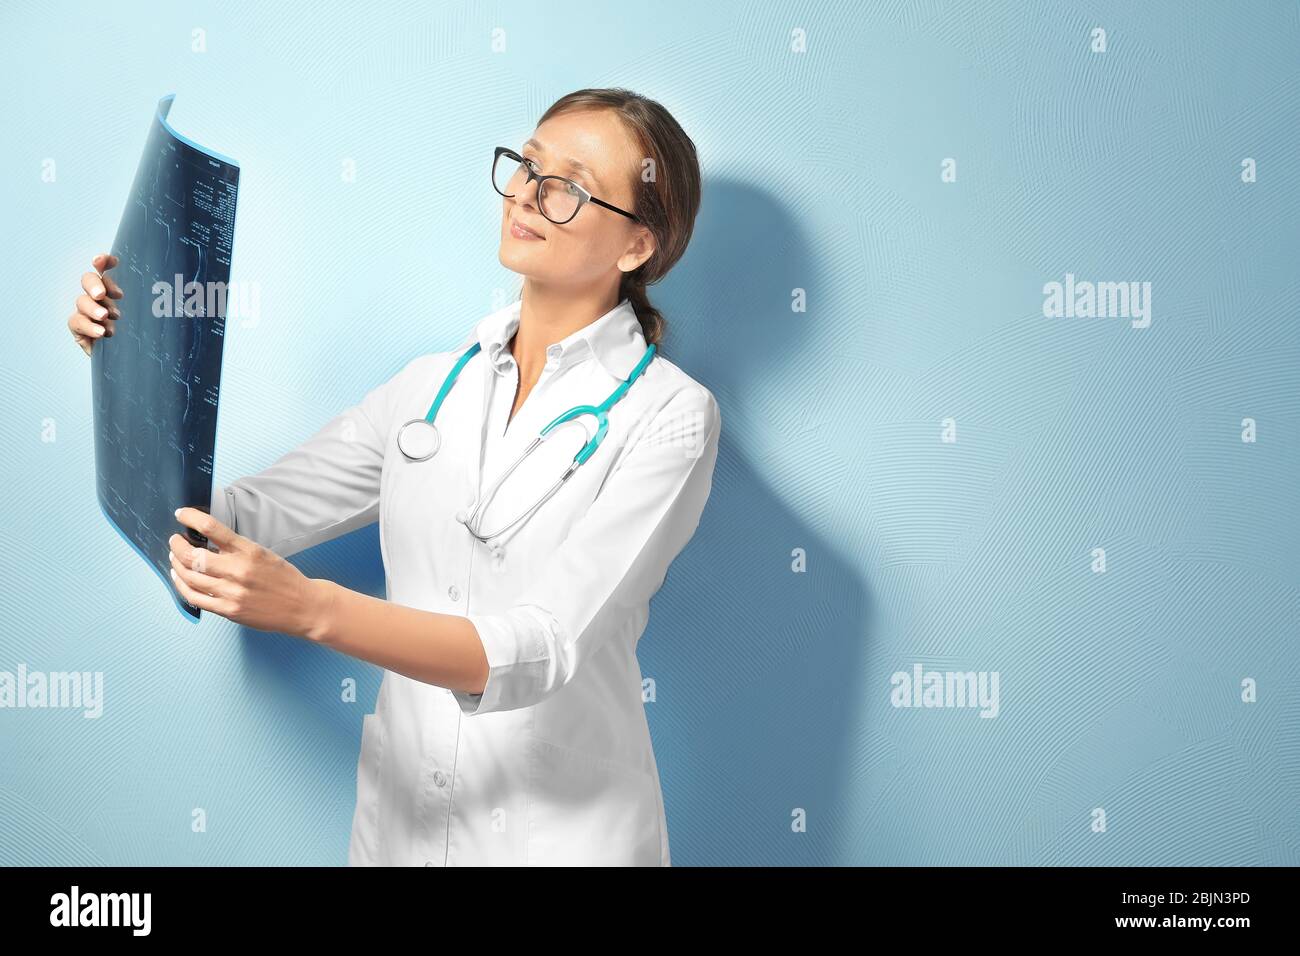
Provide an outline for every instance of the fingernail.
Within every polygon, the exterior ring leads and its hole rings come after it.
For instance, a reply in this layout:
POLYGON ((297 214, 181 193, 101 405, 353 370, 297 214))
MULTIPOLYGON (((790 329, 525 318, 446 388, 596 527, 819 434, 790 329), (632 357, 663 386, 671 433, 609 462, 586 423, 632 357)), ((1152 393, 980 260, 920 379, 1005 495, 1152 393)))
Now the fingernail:
POLYGON ((105 291, 103 287, 96 287, 93 291, 93 295, 97 297, 103 295, 105 291))
POLYGON ((98 326, 94 328, 93 333, 97 337, 103 336, 107 330, 102 326, 98 326))
POLYGON ((179 517, 181 508, 180 510, 179 508, 175 510, 174 514, 178 519, 179 517))
POLYGON ((97 318, 103 318, 108 314, 107 309, 100 307, 102 308, 97 309, 95 314, 97 318))

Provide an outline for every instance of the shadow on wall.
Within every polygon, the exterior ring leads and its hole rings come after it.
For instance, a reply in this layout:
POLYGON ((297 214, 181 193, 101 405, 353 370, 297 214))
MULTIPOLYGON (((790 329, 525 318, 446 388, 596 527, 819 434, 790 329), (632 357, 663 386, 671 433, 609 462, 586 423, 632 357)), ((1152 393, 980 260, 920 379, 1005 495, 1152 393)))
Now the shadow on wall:
MULTIPOLYGON (((664 792, 673 865, 837 864, 862 830, 848 815, 851 778, 868 760, 855 752, 865 662, 871 636, 871 599, 862 571, 850 565, 833 542, 811 530, 744 445, 744 436, 782 430, 780 441, 808 442, 797 430, 804 416, 779 400, 791 365, 816 366, 802 354, 801 330, 811 316, 790 311, 791 289, 802 287, 813 300, 826 282, 788 210, 745 183, 706 181, 702 208, 688 254, 650 296, 670 322, 663 354, 713 391, 721 405, 724 427, 711 498, 694 537, 670 569, 638 648, 643 675, 654 680, 656 700, 646 705, 664 792), (797 808, 807 813, 807 833, 791 830, 797 808), (755 409, 769 406, 786 412, 775 424, 755 409), (806 554, 806 572, 794 573, 795 548, 806 554)), ((307 699, 313 705, 286 708, 284 732, 303 734, 346 769, 337 786, 350 792, 358 749, 360 715, 371 710, 383 671, 366 663, 245 628, 244 654, 249 678, 262 686, 284 684, 284 700, 307 699), (358 680, 358 705, 340 704, 337 691, 346 676, 358 680)), ((377 526, 373 525, 293 557, 304 573, 382 597, 384 584, 377 526)), ((816 470, 822 449, 808 446, 803 461, 816 470)), ((349 833, 339 835, 343 860, 349 833)))
POLYGON ((665 355, 713 391, 722 407, 723 433, 711 496, 696 534, 669 571, 638 649, 644 675, 655 680, 657 701, 646 706, 666 801, 673 865, 836 864, 861 827, 847 816, 849 779, 865 761, 856 752, 872 604, 863 569, 852 567, 836 543, 813 530, 800 516, 792 498, 744 441, 748 434, 798 450, 800 488, 810 482, 829 498, 836 489, 817 481, 825 450, 803 430, 807 412, 823 415, 827 408, 791 409, 787 382, 797 369, 819 367, 803 332, 816 314, 791 312, 792 289, 802 288, 814 304, 832 280, 813 259, 799 224, 775 198, 742 182, 715 179, 704 186, 704 202, 688 252, 667 283, 651 295, 670 323, 665 355), (791 830, 797 809, 807 814, 807 833, 791 830), (806 571, 795 573, 795 548, 804 550, 806 571))

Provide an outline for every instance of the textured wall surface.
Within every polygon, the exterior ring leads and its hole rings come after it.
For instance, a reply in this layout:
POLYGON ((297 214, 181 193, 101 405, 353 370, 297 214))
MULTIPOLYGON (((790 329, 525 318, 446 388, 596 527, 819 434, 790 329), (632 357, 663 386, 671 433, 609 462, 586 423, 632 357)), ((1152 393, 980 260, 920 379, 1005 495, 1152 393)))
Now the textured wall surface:
MULTIPOLYGON (((0 16, 7 135, 0 149, 0 250, 8 343, 0 352, 1 671, 101 673, 102 713, 88 720, 76 709, 0 707, 0 863, 342 864, 351 824, 359 730, 381 674, 364 663, 210 616, 192 626, 98 511, 94 495, 89 363, 65 328, 82 270, 111 241, 158 97, 175 91, 174 127, 241 163, 233 276, 258 292, 229 326, 215 464, 219 482, 259 470, 419 353, 450 348, 514 287, 495 256, 501 203, 488 182, 492 147, 520 144, 551 100, 579 86, 626 86, 663 101, 697 142, 705 178, 705 200, 689 253, 654 295, 673 328, 665 352, 718 395, 725 425, 711 502, 695 538, 670 571, 640 648, 675 863, 1300 864, 1300 584, 1297 567, 1300 388, 1300 17, 1295 3, 672 3, 567 6, 576 29, 545 5, 422 3, 389 10, 319 2, 304 16, 249 2, 179 8, 82 4, 0 16), (916 704, 961 702, 927 695, 928 675, 971 674, 987 695, 977 706, 898 706, 919 671, 916 704), (1089 318, 1084 283, 1123 283, 1135 296, 1089 318), (346 679, 358 681, 358 701, 340 700, 346 679)), ((294 557, 304 572, 382 593, 377 531, 372 527, 294 557)))

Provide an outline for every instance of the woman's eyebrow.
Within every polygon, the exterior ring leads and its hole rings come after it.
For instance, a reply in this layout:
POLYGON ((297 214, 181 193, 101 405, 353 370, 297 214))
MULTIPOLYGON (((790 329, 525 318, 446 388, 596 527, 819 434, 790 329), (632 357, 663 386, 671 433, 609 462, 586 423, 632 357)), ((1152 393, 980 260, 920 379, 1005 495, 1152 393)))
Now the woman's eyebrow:
MULTIPOLYGON (((590 168, 579 160, 572 158, 568 158, 564 160, 570 170, 576 171, 582 173, 595 185, 599 188, 603 188, 599 179, 590 168)), ((530 138, 524 143, 524 147, 531 146, 546 152, 545 147, 534 138, 530 138)))

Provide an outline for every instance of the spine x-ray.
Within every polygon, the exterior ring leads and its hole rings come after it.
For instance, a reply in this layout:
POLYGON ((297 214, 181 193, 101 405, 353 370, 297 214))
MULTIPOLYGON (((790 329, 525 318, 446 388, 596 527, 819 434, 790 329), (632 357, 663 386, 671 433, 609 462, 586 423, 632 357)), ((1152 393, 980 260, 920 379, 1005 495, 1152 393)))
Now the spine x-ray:
POLYGON ((109 274, 124 291, 114 335, 95 341, 91 357, 97 496, 106 517, 161 578, 173 600, 189 618, 197 622, 201 611, 180 597, 170 577, 168 536, 181 532, 197 547, 208 542, 176 521, 174 510, 185 505, 210 511, 214 452, 239 173, 237 163, 181 137, 165 122, 174 97, 170 94, 159 102, 111 252, 120 262, 109 274))

